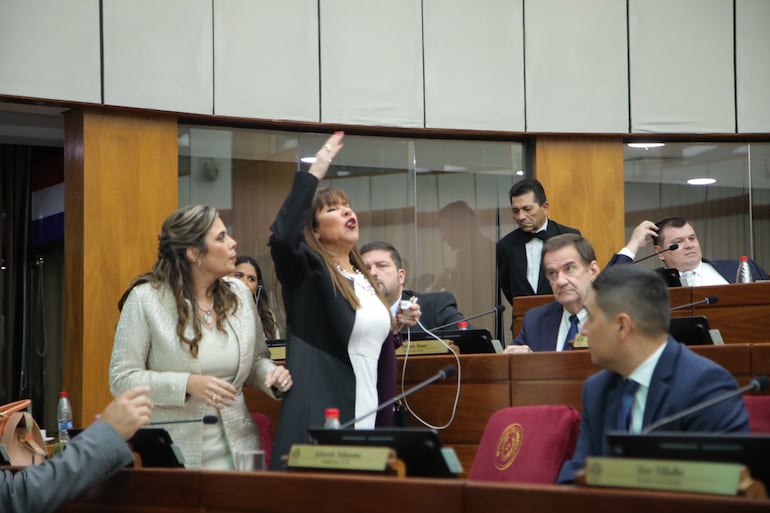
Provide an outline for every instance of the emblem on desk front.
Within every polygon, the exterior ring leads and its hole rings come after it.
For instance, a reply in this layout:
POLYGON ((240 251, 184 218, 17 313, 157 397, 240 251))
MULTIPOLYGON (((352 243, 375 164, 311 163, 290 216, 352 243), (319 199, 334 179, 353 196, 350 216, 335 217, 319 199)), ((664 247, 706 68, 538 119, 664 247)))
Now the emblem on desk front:
POLYGON ((518 454, 522 444, 523 430, 522 425, 515 423, 506 427, 500 435, 495 452, 494 464, 497 469, 501 471, 506 469, 512 465, 518 454))

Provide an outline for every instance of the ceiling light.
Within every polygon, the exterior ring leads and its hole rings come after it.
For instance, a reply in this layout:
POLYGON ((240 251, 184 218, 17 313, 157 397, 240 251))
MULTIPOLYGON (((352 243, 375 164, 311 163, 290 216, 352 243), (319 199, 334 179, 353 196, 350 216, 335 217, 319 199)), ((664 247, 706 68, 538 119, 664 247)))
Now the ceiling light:
POLYGON ((315 163, 317 159, 315 158, 317 157, 301 157, 300 160, 301 162, 311 164, 315 163))
POLYGON ((688 178, 687 183, 691 185, 710 185, 716 183, 716 179, 710 178, 692 178, 694 179, 689 179, 688 178))
POLYGON ((666 145, 663 143, 628 143, 627 146, 631 148, 635 148, 649 150, 647 149, 662 147, 666 145))
POLYGON ((518 176, 524 176, 524 172, 523 170, 519 170, 514 173, 518 176))

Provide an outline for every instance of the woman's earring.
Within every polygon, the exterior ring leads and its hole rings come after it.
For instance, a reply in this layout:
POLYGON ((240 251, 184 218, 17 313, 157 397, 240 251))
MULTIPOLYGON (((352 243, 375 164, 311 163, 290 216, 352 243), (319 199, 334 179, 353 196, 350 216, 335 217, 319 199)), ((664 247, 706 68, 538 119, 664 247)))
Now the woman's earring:
POLYGON ((202 264, 200 259, 199 261, 198 259, 197 264, 198 265, 196 266, 201 267, 202 264))

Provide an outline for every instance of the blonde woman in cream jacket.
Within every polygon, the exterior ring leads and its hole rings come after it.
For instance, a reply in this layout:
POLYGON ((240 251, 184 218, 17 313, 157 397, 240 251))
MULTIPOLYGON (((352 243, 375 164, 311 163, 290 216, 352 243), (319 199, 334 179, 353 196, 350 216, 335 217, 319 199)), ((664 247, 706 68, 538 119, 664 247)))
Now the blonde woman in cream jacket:
POLYGON ((242 390, 244 384, 260 389, 273 398, 279 399, 293 386, 289 371, 271 360, 262 333, 262 326, 247 287, 237 280, 225 278, 235 267, 235 242, 228 234, 216 210, 205 206, 193 206, 178 210, 166 219, 159 237, 158 259, 152 271, 134 280, 120 300, 121 315, 117 327, 109 372, 111 391, 115 396, 136 385, 150 386, 154 422, 199 419, 207 415, 216 415, 219 420, 215 425, 196 422, 162 425, 182 451, 186 468, 233 469, 233 454, 237 451, 260 448, 259 436, 246 405, 242 390))

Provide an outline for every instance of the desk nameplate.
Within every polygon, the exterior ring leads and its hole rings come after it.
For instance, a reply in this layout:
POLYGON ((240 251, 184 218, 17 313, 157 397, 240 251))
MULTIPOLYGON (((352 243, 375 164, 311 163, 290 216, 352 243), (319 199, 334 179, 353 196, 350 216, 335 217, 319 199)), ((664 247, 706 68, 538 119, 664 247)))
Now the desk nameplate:
POLYGON ((586 459, 585 482, 589 485, 704 493, 724 495, 737 495, 745 466, 734 463, 723 463, 612 457, 590 457, 586 459))

